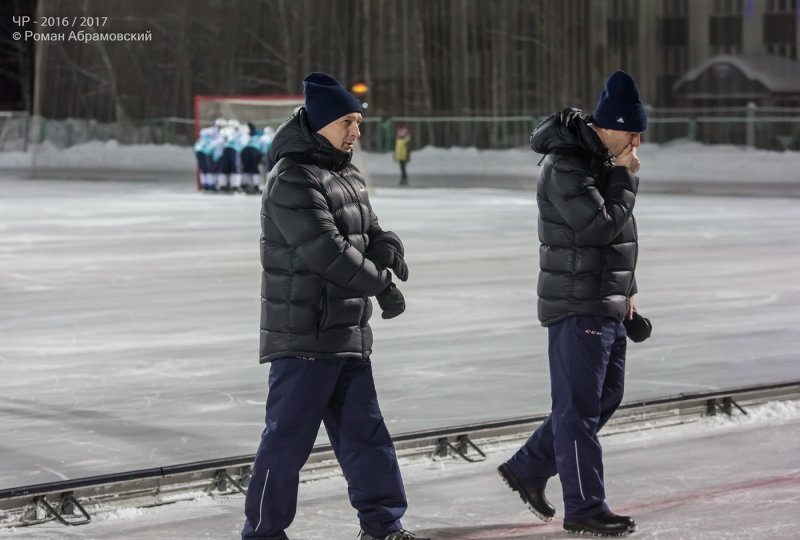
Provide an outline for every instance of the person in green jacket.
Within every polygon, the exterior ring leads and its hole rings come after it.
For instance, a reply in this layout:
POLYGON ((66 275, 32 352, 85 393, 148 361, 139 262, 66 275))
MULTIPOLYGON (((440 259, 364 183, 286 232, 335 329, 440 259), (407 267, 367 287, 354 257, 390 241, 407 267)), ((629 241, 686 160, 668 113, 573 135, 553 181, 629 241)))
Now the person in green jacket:
POLYGON ((409 129, 404 126, 402 126, 397 129, 396 135, 394 156, 394 160, 398 162, 400 166, 401 174, 400 185, 408 185, 408 179, 406 169, 406 165, 410 158, 411 151, 410 144, 411 137, 409 129))

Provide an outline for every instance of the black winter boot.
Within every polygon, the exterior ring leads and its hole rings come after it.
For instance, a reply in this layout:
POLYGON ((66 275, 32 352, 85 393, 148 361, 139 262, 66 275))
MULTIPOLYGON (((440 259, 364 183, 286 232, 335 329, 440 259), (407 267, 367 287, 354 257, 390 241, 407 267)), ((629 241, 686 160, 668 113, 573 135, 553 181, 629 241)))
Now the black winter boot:
POLYGON ((504 462, 498 468, 498 472, 505 482, 511 489, 519 494, 521 499, 526 503, 531 511, 538 517, 547 523, 552 520, 555 514, 555 509, 551 503, 547 499, 543 488, 535 488, 525 487, 511 472, 504 462))
POLYGON ((267 537, 259 537, 260 539, 269 540, 289 540, 285 533, 280 533, 280 534, 267 537))
POLYGON ((610 511, 607 511, 588 518, 569 520, 565 520, 562 527, 569 532, 580 533, 587 533, 598 536, 607 536, 607 537, 628 535, 636 531, 636 525, 633 519, 627 516, 619 516, 610 511))
POLYGON ((419 537, 404 529, 400 529, 389 534, 389 535, 382 537, 374 537, 363 531, 361 531, 358 537, 359 540, 429 540, 431 538, 419 537))

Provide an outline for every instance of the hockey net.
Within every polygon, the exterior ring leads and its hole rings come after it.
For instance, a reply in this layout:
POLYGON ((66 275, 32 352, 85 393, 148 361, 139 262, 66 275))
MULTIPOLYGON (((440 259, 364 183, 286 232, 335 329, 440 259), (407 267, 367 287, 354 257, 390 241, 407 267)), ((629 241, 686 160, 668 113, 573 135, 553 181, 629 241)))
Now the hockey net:
MULTIPOLYGON (((241 124, 253 123, 257 130, 263 130, 266 126, 276 129, 295 112, 298 107, 304 105, 304 97, 299 95, 231 96, 212 96, 200 95, 195 97, 194 107, 195 117, 195 137, 199 136, 200 129, 214 126, 216 119, 237 120, 241 124)), ((366 161, 360 147, 357 143, 354 153, 353 161, 362 173, 369 189, 373 188, 366 166, 366 161)), ((200 188, 199 175, 197 175, 197 187, 200 188)))
POLYGON ((252 123, 260 130, 267 126, 275 129, 289 117, 293 114, 296 108, 304 103, 302 96, 195 96, 195 124, 196 136, 201 128, 213 126, 216 119, 221 118, 228 120, 236 119, 243 124, 252 123))

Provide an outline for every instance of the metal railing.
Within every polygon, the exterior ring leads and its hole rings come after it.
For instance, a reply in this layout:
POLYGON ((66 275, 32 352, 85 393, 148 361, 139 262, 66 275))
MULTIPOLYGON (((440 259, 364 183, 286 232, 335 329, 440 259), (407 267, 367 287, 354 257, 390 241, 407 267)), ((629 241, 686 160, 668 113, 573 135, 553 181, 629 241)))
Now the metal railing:
MULTIPOLYGON (((757 108, 739 107, 710 109, 650 109, 649 130, 644 135, 644 141, 659 143, 682 139, 709 144, 732 144, 772 150, 800 150, 800 108, 757 108)), ((545 115, 527 116, 474 116, 470 117, 444 116, 365 117, 362 127, 362 147, 367 151, 388 152, 393 150, 396 129, 400 126, 408 126, 412 137, 412 150, 427 146, 491 148, 495 149, 527 147, 531 133, 545 115)), ((172 117, 141 120, 123 123, 103 123, 85 119, 49 119, 18 117, 15 122, 30 122, 23 128, 17 128, 14 132, 34 143, 48 143, 60 149, 91 141, 117 140, 121 144, 172 144, 189 147, 195 139, 193 119, 172 117)), ((6 139, 7 148, 21 148, 25 144, 13 144, 6 139)))
MULTIPOLYGON (((184 464, 4 489, 0 490, 0 526, 11 527, 27 526, 57 520, 65 525, 82 525, 92 521, 87 507, 95 506, 107 510, 112 506, 150 506, 194 499, 198 492, 228 494, 245 492, 254 455, 245 455, 184 464)), ((604 430, 604 434, 632 431, 646 427, 650 429, 696 421, 705 416, 721 414, 747 414, 746 408, 772 401, 800 398, 800 381, 694 393, 623 403, 604 430)), ((485 443, 520 439, 529 435, 535 426, 545 418, 545 414, 407 433, 392 437, 400 457, 459 457, 468 461, 479 461, 486 456, 479 446, 485 443)), ((306 480, 338 474, 338 467, 331 445, 315 446, 300 478, 306 480)))
MULTIPOLYGON (((772 150, 800 150, 800 109, 773 108, 769 109, 728 108, 724 109, 655 109, 650 111, 649 126, 643 138, 647 142, 661 143, 682 139, 709 144, 732 144, 772 150)), ((362 142, 364 148, 376 151, 391 151, 396 127, 402 125, 411 129, 413 148, 429 146, 447 147, 460 146, 483 148, 498 148, 527 147, 531 132, 546 116, 515 117, 402 117, 366 119, 362 142)))

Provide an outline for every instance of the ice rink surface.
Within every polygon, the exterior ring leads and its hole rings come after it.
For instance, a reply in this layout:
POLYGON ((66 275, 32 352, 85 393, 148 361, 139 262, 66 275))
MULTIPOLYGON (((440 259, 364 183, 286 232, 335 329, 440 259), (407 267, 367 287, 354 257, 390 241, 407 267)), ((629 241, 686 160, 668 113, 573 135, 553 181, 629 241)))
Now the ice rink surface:
MULTIPOLYGON (((22 180, 0 176, 0 421, 0 487, 10 487, 215 458, 254 453, 262 426, 267 370, 257 362, 260 269, 258 248, 260 200, 256 197, 201 195, 180 184, 22 180)), ((404 315, 388 322, 375 317, 374 370, 383 412, 393 434, 543 412, 549 407, 546 334, 536 320, 537 235, 535 194, 525 191, 379 188, 372 200, 383 227, 397 232, 405 242, 411 278, 401 286, 409 307, 404 315)), ((654 323, 653 339, 628 348, 626 400, 800 379, 800 281, 800 199, 650 195, 639 197, 636 208, 640 236, 639 307, 654 323)), ((623 459, 611 456, 611 493, 625 493, 619 482, 636 482, 630 494, 618 499, 623 508, 637 506, 643 489, 664 480, 644 462, 641 473, 625 480, 623 459)), ((501 518, 511 529, 491 537, 474 530, 462 538, 557 538, 557 528, 513 529, 528 522, 523 509, 509 496, 510 513, 501 518)), ((795 483, 769 485, 766 490, 794 490, 796 504, 798 452, 793 452, 795 483)), ((415 492, 420 510, 429 494, 423 483, 415 492)), ((739 501, 743 510, 731 515, 745 525, 746 500, 739 501)), ((753 432, 759 446, 769 447, 769 436, 753 432)), ((712 453, 699 438, 690 451, 712 453)), ((681 458, 666 449, 658 462, 681 458)), ((793 426, 790 439, 796 451, 798 426, 793 426)), ((738 444, 721 440, 717 449, 738 444)), ((681 538, 678 531, 657 538, 681 538)), ((670 477, 668 486, 679 485, 682 480, 670 477)), ((703 523, 706 514, 691 517, 703 523)))

